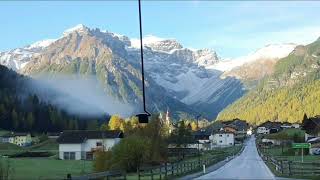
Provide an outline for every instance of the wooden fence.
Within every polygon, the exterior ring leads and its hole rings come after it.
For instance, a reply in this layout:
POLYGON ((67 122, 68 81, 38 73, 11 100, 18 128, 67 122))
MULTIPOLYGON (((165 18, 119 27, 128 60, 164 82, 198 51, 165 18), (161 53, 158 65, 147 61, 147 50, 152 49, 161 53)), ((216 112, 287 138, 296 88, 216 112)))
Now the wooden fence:
MULTIPOLYGON (((233 155, 227 156, 231 154, 218 154, 214 155, 207 159, 201 159, 198 161, 189 161, 173 163, 166 163, 162 165, 158 166, 152 166, 139 168, 137 174, 139 180, 142 179, 168 179, 171 177, 175 177, 187 174, 194 172, 201 171, 203 167, 203 165, 208 166, 212 165, 225 159, 225 158, 230 159, 236 155, 240 154, 244 148, 243 146, 240 151, 233 155)), ((118 170, 113 171, 109 171, 94 173, 89 174, 80 176, 71 176, 70 174, 63 180, 83 180, 106 179, 127 179, 126 172, 118 170)), ((55 179, 60 179, 59 177, 55 179)), ((44 180, 49 180, 48 178, 44 180)))
MULTIPOLYGON (((228 156, 216 155, 217 156, 213 156, 208 159, 201 159, 198 161, 191 161, 172 163, 166 163, 162 165, 158 166, 147 167, 143 167, 138 170, 138 179, 152 179, 150 180, 157 179, 167 179, 171 177, 175 177, 180 176, 194 172, 201 171, 203 168, 203 164, 207 167, 211 165, 215 164, 225 159, 230 159, 234 157, 236 155, 228 156)), ((242 147, 240 151, 236 154, 237 155, 241 153, 243 151, 244 147, 242 147)))
POLYGON ((267 163, 268 163, 272 164, 276 171, 280 174, 284 176, 302 176, 300 177, 307 176, 320 176, 320 162, 306 162, 290 161, 284 158, 277 157, 273 157, 269 155, 264 154, 260 152, 259 148, 258 147, 258 151, 262 159, 267 163))
POLYGON ((89 180, 102 179, 106 179, 108 180, 112 178, 121 179, 126 179, 126 173, 123 171, 104 171, 106 172, 101 172, 89 174, 81 176, 71 177, 71 175, 67 175, 67 178, 64 180, 89 180))
POLYGON ((140 168, 138 171, 138 179, 140 179, 143 177, 150 177, 147 179, 152 179, 150 180, 157 179, 167 179, 168 177, 172 177, 179 176, 192 172, 198 171, 202 169, 204 165, 208 166, 223 160, 225 158, 220 156, 218 157, 204 160, 196 161, 185 162, 175 163, 167 163, 163 165, 157 166, 140 168))

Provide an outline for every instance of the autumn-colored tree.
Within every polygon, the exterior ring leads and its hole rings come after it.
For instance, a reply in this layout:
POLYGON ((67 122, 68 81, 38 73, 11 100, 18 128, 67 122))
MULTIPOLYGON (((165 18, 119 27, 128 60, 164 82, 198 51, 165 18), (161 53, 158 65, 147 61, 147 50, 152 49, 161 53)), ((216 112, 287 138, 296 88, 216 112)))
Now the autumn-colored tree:
POLYGON ((191 127, 192 131, 197 131, 198 129, 197 123, 194 121, 192 122, 191 123, 191 127))
POLYGON ((124 125, 125 121, 118 115, 115 115, 111 116, 111 117, 108 124, 110 130, 124 130, 124 125))

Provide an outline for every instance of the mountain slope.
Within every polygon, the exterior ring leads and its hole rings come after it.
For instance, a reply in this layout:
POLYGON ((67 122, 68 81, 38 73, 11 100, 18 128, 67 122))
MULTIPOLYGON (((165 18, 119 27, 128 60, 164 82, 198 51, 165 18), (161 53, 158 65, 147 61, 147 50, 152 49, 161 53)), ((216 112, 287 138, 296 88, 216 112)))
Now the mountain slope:
POLYGON ((294 51, 284 58, 279 60, 275 65, 273 74, 263 79, 256 89, 251 91, 220 113, 217 119, 221 120, 225 120, 237 118, 243 119, 254 124, 259 124, 269 120, 273 121, 294 122, 301 122, 305 112, 308 116, 312 116, 320 114, 320 107, 319 103, 320 97, 320 45, 320 39, 306 46, 297 46, 294 51))
MULTIPOLYGON (((105 115, 79 118, 81 117, 69 114, 57 106, 42 100, 42 97, 33 92, 31 86, 33 80, 18 74, 4 66, 0 65, 0 128, 2 129, 18 131, 41 132, 56 132, 68 129, 87 129, 89 126, 95 128, 97 127, 90 126, 91 122, 97 123, 92 120, 105 120, 105 115)), ((55 94, 50 94, 55 98, 55 94)))
MULTIPOLYGON (((140 111, 142 96, 141 85, 140 60, 138 54, 133 55, 128 53, 127 49, 130 42, 125 41, 126 38, 120 38, 115 34, 107 32, 102 32, 98 29, 90 29, 84 26, 79 26, 69 30, 64 33, 63 37, 55 41, 38 54, 33 55, 29 63, 19 72, 35 77, 50 74, 50 76, 55 76, 59 75, 83 77, 92 77, 97 80, 107 95, 114 97, 118 101, 131 105, 136 108, 134 114, 140 111)), ((164 111, 167 107, 176 112, 187 112, 191 114, 196 114, 196 112, 183 103, 175 99, 162 87, 157 84, 152 78, 147 75, 146 80, 147 98, 147 102, 150 112, 157 112, 159 108, 164 111)))
MULTIPOLYGON (((220 111, 243 95, 247 89, 254 88, 259 80, 272 72, 276 61, 290 52, 295 45, 291 44, 275 45, 269 45, 248 56, 228 61, 221 60, 213 49, 202 49, 196 50, 187 48, 174 39, 165 39, 147 35, 143 40, 144 44, 144 51, 148 110, 152 112, 165 111, 168 107, 175 116, 182 113, 194 115, 200 114, 210 119, 215 118, 220 111)), ((131 114, 141 111, 141 85, 140 62, 140 43, 138 39, 130 39, 126 36, 96 29, 91 29, 83 25, 79 25, 65 31, 60 39, 40 41, 28 46, 0 54, 0 63, 23 74, 41 79, 48 76, 52 78, 63 76, 81 79, 90 78, 97 82, 97 87, 101 87, 106 95, 111 98, 107 100, 109 104, 122 104, 133 106, 134 112, 125 108, 119 108, 121 114, 131 114)), ((68 95, 73 96, 72 92, 68 95)))

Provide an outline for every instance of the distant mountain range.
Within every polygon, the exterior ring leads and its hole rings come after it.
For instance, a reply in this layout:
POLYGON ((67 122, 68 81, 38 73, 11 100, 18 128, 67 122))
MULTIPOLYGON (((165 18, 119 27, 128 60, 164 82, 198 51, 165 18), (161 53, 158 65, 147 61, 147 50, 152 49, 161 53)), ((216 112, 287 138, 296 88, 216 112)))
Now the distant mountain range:
MULTIPOLYGON (((222 60, 213 49, 201 49, 197 50, 186 48, 175 39, 164 39, 148 35, 144 40, 144 52, 146 71, 146 86, 148 110, 152 112, 164 111, 169 108, 173 113, 175 117, 195 116, 200 114, 204 117, 211 119, 215 118, 219 112, 245 94, 247 90, 254 89, 261 79, 274 73, 276 64, 278 60, 287 56, 296 48, 296 44, 279 44, 269 45, 247 56, 230 60, 222 60)), ((139 40, 131 39, 126 36, 87 27, 83 25, 77 25, 76 27, 66 30, 60 38, 40 41, 25 47, 14 49, 10 51, 0 53, 0 63, 22 74, 30 76, 36 79, 44 75, 54 77, 59 75, 74 76, 81 78, 92 77, 97 80, 97 84, 102 87, 106 95, 112 97, 117 101, 132 106, 134 110, 132 113, 139 112, 141 105, 141 81, 139 40)), ((119 113, 124 110, 119 108, 119 113)))
POLYGON ((305 46, 297 46, 288 56, 277 61, 277 62, 274 66, 273 71, 270 75, 263 78, 255 89, 251 90, 244 96, 238 100, 219 114, 218 119, 225 120, 236 118, 245 119, 252 123, 259 124, 268 121, 297 122, 302 122, 305 113, 309 117, 315 116, 320 114, 320 42, 320 37, 317 41, 305 46))

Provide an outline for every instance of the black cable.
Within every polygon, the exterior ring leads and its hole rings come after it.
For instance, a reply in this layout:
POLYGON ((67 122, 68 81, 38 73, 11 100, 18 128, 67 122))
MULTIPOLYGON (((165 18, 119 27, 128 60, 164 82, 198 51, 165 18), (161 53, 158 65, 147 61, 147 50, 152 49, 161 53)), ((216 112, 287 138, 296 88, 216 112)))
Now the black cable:
POLYGON ((142 31, 142 26, 141 9, 141 0, 138 0, 139 6, 139 17, 140 33, 140 46, 141 50, 140 48, 141 56, 141 66, 142 82, 142 86, 143 102, 143 109, 145 113, 149 114, 146 110, 145 93, 145 88, 144 67, 143 52, 143 48, 142 31))

